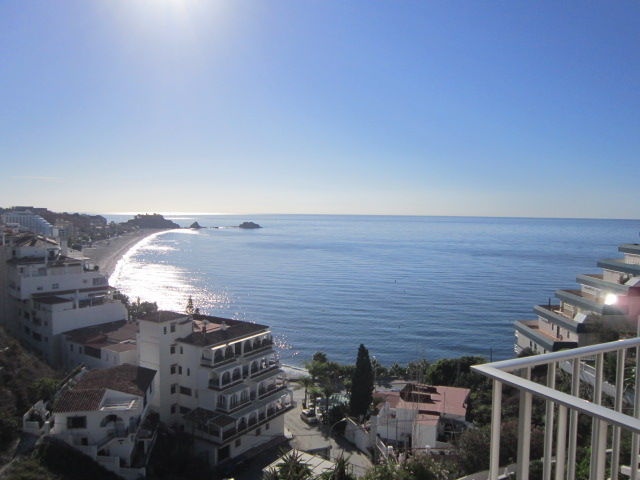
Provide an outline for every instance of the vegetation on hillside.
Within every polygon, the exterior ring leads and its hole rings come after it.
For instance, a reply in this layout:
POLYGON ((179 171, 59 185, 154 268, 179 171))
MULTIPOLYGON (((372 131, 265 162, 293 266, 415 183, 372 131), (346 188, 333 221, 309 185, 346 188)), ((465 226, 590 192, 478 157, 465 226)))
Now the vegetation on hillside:
POLYGON ((18 341, 9 336, 5 331, 0 328, 0 450, 4 450, 12 440, 18 436, 21 428, 22 416, 37 400, 50 397, 56 390, 61 374, 55 371, 21 346, 18 341))

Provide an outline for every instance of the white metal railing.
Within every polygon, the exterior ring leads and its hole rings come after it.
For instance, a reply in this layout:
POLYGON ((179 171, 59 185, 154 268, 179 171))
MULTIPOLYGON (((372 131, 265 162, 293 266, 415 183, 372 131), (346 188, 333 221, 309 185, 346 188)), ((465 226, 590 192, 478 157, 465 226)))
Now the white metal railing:
POLYGON ((637 374, 640 370, 640 337, 557 352, 496 362, 472 367, 475 371, 492 379, 493 384, 491 424, 491 439, 489 480, 497 480, 499 475, 500 431, 502 412, 502 386, 507 385, 519 391, 518 443, 516 477, 520 480, 529 480, 532 402, 534 398, 545 401, 543 474, 543 480, 563 480, 574 480, 576 473, 576 455, 578 446, 578 420, 580 413, 591 418, 591 437, 590 480, 603 480, 608 472, 611 479, 618 479, 620 474, 628 475, 631 480, 639 480, 638 467, 640 444, 640 384, 637 374), (603 394, 605 354, 615 355, 615 394, 610 406, 602 405, 603 394), (632 385, 633 391, 633 416, 623 413, 623 401, 625 390, 625 368, 628 352, 631 367, 635 369, 632 385), (585 361, 595 361, 593 391, 589 399, 581 398, 581 370, 585 361), (556 376, 560 364, 568 362, 572 365, 570 393, 564 393, 556 388, 556 376), (623 430, 631 432, 631 449, 628 458, 621 458, 621 434, 623 430), (532 367, 546 366, 546 386, 531 379, 532 367), (628 462, 629 466, 621 467, 621 461, 628 462))

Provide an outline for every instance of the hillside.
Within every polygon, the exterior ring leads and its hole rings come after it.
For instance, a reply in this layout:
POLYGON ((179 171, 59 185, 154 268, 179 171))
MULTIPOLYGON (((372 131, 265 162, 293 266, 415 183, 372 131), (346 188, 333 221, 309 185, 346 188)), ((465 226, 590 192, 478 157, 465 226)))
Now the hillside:
POLYGON ((12 440, 18 436, 22 416, 34 402, 41 398, 49 396, 54 392, 61 374, 57 372, 22 347, 19 343, 0 328, 0 451, 5 450, 12 440))

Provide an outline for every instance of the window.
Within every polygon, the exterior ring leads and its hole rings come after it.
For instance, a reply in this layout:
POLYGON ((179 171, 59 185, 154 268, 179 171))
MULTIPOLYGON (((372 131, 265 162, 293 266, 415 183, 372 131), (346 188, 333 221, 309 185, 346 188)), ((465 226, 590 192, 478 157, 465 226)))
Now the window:
POLYGON ((31 331, 29 327, 25 326, 24 329, 25 333, 29 334, 31 331))
POLYGON ((269 423, 266 423, 265 426, 265 430, 269 430, 269 423))
POLYGON ((259 427, 256 431, 255 435, 258 436, 261 434, 261 430, 259 427))
POLYGON ((180 350, 180 354, 183 354, 183 348, 181 345, 180 350))
POLYGON ((170 387, 170 392, 171 394, 175 394, 176 392, 177 384, 172 384, 170 387))
POLYGON ((164 334, 166 335, 167 333, 167 329, 165 326, 163 329, 164 334))
POLYGON ((86 428, 86 416, 74 416, 72 417, 67 417, 67 428, 70 429, 75 429, 86 428))
POLYGON ((41 335, 40 334, 36 332, 32 332, 32 337, 37 341, 41 341, 42 339, 41 335))
POLYGON ((70 351, 74 352, 72 351, 74 351, 74 347, 73 344, 70 344, 69 347, 70 351))
POLYGON ((182 367, 180 366, 178 366, 178 372, 181 376, 182 374, 182 367))
POLYGON ((177 405, 176 404, 172 404, 170 410, 171 414, 175 414, 176 413, 176 409, 177 405))
POLYGON ((180 393, 184 395, 190 396, 192 395, 192 391, 191 389, 186 387, 180 386, 180 393))
POLYGON ((171 345, 170 348, 170 354, 175 354, 175 345, 171 345))
POLYGON ((170 327, 171 334, 172 332, 173 334, 176 330, 176 326, 175 324, 171 324, 170 327))
POLYGON ((241 445, 241 439, 239 438, 237 439, 236 439, 235 443, 235 447, 240 447, 241 445))
POLYGON ((190 370, 191 369, 187 368, 187 376, 190 376, 190 370))
POLYGON ((188 413, 192 410, 186 407, 180 406, 179 410, 181 415, 182 413, 183 415, 188 413))
POLYGON ((59 284, 58 283, 54 283, 53 285, 52 283, 52 289, 57 289, 59 288, 59 284))
POLYGON ((171 374, 175 374, 177 369, 177 368, 176 364, 174 364, 170 366, 170 372, 171 374))

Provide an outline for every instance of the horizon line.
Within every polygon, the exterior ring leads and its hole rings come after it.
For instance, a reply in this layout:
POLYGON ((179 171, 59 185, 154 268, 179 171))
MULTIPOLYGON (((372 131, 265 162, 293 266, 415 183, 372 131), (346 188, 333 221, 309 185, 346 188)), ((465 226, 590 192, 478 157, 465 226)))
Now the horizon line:
POLYGON ((98 215, 129 215, 134 216, 140 214, 157 214, 174 217, 179 216, 240 216, 263 215, 329 216, 348 216, 352 217, 361 216, 398 217, 427 217, 446 218, 450 217, 457 218, 493 218, 516 219, 538 219, 561 220, 611 220, 640 221, 640 218, 600 217, 531 216, 503 215, 455 215, 433 214, 397 214, 375 213, 300 213, 264 212, 260 213, 256 212, 248 213, 226 212, 173 212, 151 211, 143 212, 140 211, 136 212, 83 212, 87 214, 98 215))

